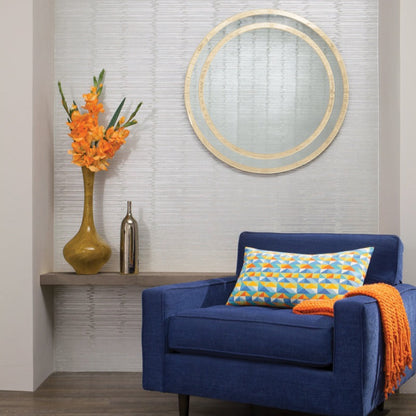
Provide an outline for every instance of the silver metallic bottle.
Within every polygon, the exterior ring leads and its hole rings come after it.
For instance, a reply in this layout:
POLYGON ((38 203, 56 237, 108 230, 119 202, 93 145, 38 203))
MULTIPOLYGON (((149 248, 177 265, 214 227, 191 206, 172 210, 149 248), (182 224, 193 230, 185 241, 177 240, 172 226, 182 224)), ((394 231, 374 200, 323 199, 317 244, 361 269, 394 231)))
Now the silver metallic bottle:
POLYGON ((120 274, 138 274, 138 224, 132 215, 131 205, 131 201, 127 201, 127 213, 121 224, 120 241, 120 274))

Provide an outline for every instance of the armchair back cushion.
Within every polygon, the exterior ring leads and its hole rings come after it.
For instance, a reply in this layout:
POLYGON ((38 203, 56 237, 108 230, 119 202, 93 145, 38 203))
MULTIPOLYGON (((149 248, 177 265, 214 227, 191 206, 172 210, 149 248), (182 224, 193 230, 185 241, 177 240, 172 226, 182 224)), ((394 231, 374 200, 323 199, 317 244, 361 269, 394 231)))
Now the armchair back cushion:
POLYGON ((293 233, 242 232, 239 239, 236 275, 239 276, 244 262, 244 257, 245 247, 251 247, 263 250, 280 251, 305 254, 315 254, 337 252, 357 249, 370 246, 374 247, 374 250, 364 283, 366 284, 380 282, 395 285, 402 282, 402 258, 403 246, 399 238, 393 235, 339 234, 293 233))

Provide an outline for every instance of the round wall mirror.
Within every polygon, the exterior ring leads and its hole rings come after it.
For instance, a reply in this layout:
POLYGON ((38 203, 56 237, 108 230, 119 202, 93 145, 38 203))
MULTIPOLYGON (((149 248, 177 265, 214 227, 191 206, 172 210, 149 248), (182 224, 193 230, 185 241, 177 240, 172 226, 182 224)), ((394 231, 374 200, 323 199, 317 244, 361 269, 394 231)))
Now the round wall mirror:
POLYGON ((336 136, 344 120, 348 102, 348 81, 343 61, 333 42, 316 26, 300 16, 277 10, 256 10, 239 14, 228 19, 213 29, 201 42, 192 58, 187 72, 185 84, 185 102, 189 120, 198 137, 208 150, 224 162, 240 170, 256 173, 275 173, 287 171, 308 163, 325 150, 336 136))

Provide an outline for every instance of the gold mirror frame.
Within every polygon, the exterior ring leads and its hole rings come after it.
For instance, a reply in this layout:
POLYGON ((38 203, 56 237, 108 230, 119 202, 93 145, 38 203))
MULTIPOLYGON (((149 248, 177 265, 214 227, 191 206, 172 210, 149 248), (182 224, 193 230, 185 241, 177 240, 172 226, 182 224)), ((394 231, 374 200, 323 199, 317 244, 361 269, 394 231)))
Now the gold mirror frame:
POLYGON ((303 18, 292 13, 269 9, 261 9, 238 14, 226 20, 211 30, 199 45, 194 54, 189 65, 185 80, 185 104, 189 120, 197 136, 206 148, 219 159, 231 166, 243 171, 264 174, 280 173, 294 169, 306 164, 317 157, 329 146, 336 136, 344 120, 348 105, 349 89, 345 66, 339 52, 334 44, 324 32, 315 25, 303 18), (244 33, 262 29, 278 30, 290 33, 305 42, 318 55, 325 69, 328 83, 328 103, 322 119, 317 127, 305 140, 293 147, 280 152, 266 153, 249 151, 230 142, 219 130, 212 120, 205 102, 204 94, 205 82, 211 63, 219 51, 231 40, 244 33), (247 159, 243 164, 220 151, 216 143, 238 156, 247 159), (337 96, 340 104, 334 114, 334 103, 337 96), (227 33, 227 28, 237 23, 238 28, 227 33), (210 44, 214 37, 218 37, 222 32, 226 33, 223 37, 210 44), (330 118, 333 125, 329 132, 324 130, 328 125, 330 118), (195 69, 197 62, 201 68, 200 73, 196 73, 195 69), (338 87, 334 79, 334 71, 339 78, 338 87), (252 18, 266 20, 253 23, 252 18), (192 101, 191 94, 193 90, 196 98, 192 101), (201 128, 201 124, 205 124, 205 133, 201 128), (273 22, 272 19, 281 19, 281 22, 273 22), (205 59, 201 56, 203 51, 207 55, 205 59), (199 123, 195 113, 199 113, 199 123), (266 166, 257 166, 262 162, 266 166), (316 143, 318 136, 321 143, 316 143), (328 59, 330 53, 332 64, 328 59), (269 166, 275 162, 277 166, 269 166), (244 25, 244 19, 249 23, 244 25), (312 39, 311 34, 317 39, 312 39), (295 160, 298 155, 300 160, 295 160), (307 28, 309 35, 305 33, 307 28), (322 44, 319 46, 317 40, 322 44))

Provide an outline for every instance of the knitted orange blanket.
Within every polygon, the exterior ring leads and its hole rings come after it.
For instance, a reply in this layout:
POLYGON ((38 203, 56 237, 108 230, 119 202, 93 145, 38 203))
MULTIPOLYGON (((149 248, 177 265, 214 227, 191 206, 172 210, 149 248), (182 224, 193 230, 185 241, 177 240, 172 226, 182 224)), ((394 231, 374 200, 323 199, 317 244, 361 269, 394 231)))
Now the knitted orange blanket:
MULTIPOLYGON (((407 365, 410 370, 412 367, 412 357, 410 339, 410 329, 405 309, 400 295, 397 289, 390 285, 382 283, 365 285, 354 289, 342 297, 349 297, 359 295, 365 295, 370 296, 376 299, 380 310, 383 329, 385 346, 385 361, 384 365, 385 383, 384 390, 385 398, 396 390, 407 365)), ((334 316, 334 304, 337 300, 306 300, 297 305, 293 308, 293 312, 299 314, 318 314, 334 316)))

